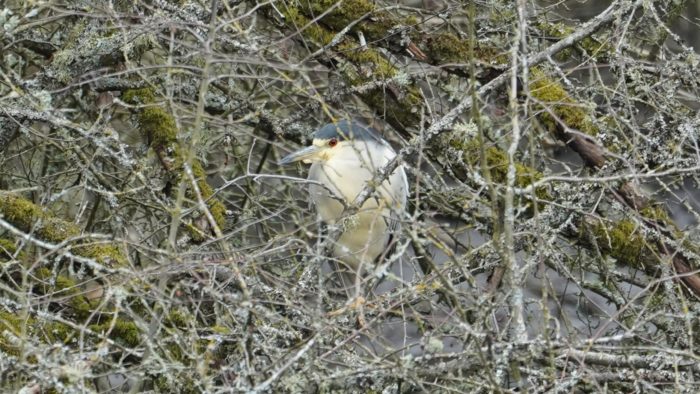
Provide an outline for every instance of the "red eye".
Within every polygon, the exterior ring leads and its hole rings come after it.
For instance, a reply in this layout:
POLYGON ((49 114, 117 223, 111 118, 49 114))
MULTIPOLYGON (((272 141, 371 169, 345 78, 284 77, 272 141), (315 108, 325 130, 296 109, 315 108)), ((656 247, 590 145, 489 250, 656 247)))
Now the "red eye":
POLYGON ((336 138, 333 138, 329 140, 328 143, 329 146, 332 147, 336 146, 338 142, 336 138))

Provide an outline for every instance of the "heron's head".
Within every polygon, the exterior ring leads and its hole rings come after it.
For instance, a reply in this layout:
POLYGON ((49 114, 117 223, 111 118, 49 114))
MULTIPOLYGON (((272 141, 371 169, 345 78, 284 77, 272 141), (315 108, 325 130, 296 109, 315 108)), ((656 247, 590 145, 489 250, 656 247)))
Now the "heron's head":
POLYGON ((371 128, 354 121, 342 120, 336 123, 331 123, 327 124, 315 132, 313 140, 311 145, 294 152, 281 159, 279 163, 283 165, 299 161, 307 163, 330 161, 335 155, 338 155, 349 148, 359 152, 363 150, 372 149, 375 145, 388 146, 375 131, 371 128))

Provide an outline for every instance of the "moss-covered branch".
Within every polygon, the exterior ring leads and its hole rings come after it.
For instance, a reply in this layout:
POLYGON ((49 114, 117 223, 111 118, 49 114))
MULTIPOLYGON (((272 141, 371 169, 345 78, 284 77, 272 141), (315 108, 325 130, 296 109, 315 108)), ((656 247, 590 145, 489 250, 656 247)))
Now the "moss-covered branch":
POLYGON ((75 224, 56 217, 39 206, 24 198, 13 194, 5 193, 0 193, 0 216, 20 230, 28 233, 32 233, 40 239, 54 243, 69 242, 72 251, 80 256, 93 259, 107 266, 117 267, 126 265, 127 260, 121 250, 115 245, 89 243, 80 238, 82 230, 75 224))
MULTIPOLYGON (((299 3, 299 8, 308 18, 315 18, 321 15, 325 15, 318 21, 333 31, 340 31, 349 26, 353 26, 349 31, 360 32, 374 44, 393 51, 401 55, 410 54, 416 59, 436 65, 451 64, 466 64, 475 59, 471 59, 468 41, 451 33, 446 31, 426 33, 419 30, 420 22, 417 18, 410 16, 405 17, 399 16, 379 7, 375 3, 365 0, 354 0, 339 2, 331 0, 317 0, 299 3)), ((474 55, 480 64, 494 64, 503 63, 505 59, 497 57, 498 51, 475 41, 474 55)))
MULTIPOLYGON (((587 36, 577 43, 577 47, 579 47, 591 56, 602 57, 607 57, 614 53, 615 47, 608 42, 601 42, 593 37, 591 36, 587 36)), ((542 20, 535 25, 546 37, 558 40, 563 39, 575 32, 575 28, 566 25, 562 23, 554 23, 542 20)), ((565 50, 560 53, 560 57, 567 60, 571 55, 570 50, 565 50)))
POLYGON ((13 313, 0 309, 0 353, 17 357, 21 356, 22 352, 22 338, 30 338, 46 343, 52 344, 58 342, 66 343, 77 336, 74 330, 70 327, 62 323, 41 321, 31 316, 21 313, 13 313))
MULTIPOLYGON (((607 163, 606 149, 589 136, 596 136, 600 130, 592 121, 588 110, 576 102, 559 82, 549 77, 541 70, 533 69, 531 82, 528 87, 528 94, 537 100, 535 106, 540 110, 539 116, 548 131, 569 145, 590 167, 599 168, 607 163)), ((681 279, 694 292, 700 296, 700 275, 685 275, 692 271, 692 264, 682 256, 675 253, 676 249, 662 240, 652 240, 642 233, 640 227, 625 219, 610 227, 599 224, 592 226, 594 237, 607 253, 619 260, 636 267, 641 256, 649 257, 665 255, 673 257, 672 262, 677 272, 684 274, 681 279)), ((632 183, 624 183, 617 191, 629 208, 636 211, 646 226, 673 238, 675 225, 666 211, 659 207, 652 207, 649 201, 640 195, 632 183)))
MULTIPOLYGON (((481 167, 480 156, 481 143, 478 138, 461 138, 458 133, 445 133, 443 143, 447 149, 453 149, 458 152, 462 160, 471 169, 481 167)), ((482 171, 489 171, 491 176, 491 180, 499 185, 504 185, 506 181, 509 164, 506 152, 497 146, 488 146, 485 151, 486 164, 488 165, 488 169, 482 169, 482 171)), ((522 188, 526 188, 538 180, 543 178, 543 174, 536 169, 522 163, 518 162, 514 163, 516 171, 515 186, 522 188)), ((543 201, 551 198, 546 187, 542 186, 535 189, 535 196, 543 201)), ((458 163, 449 163, 447 164, 454 167, 458 163)), ((470 169, 465 169, 464 173, 470 172, 470 169)))
MULTIPOLYGON (((139 127, 150 145, 157 153, 161 163, 176 183, 185 180, 184 173, 184 161, 183 150, 177 138, 177 128, 175 120, 157 101, 153 89, 149 88, 127 90, 123 96, 125 102, 139 106, 136 112, 139 127)), ((225 205, 215 197, 212 187, 207 183, 205 171, 200 161, 195 159, 192 163, 192 173, 195 179, 200 196, 207 203, 207 207, 218 227, 223 228, 225 220, 225 205)), ((191 234, 194 241, 203 241, 211 232, 206 221, 201 221, 200 225, 188 225, 191 234)), ((188 190, 188 196, 193 199, 197 198, 190 186, 188 190)))
MULTIPOLYGON (((393 81, 395 90, 393 95, 386 95, 385 84, 399 76, 400 70, 375 49, 361 47, 353 38, 345 36, 333 47, 334 51, 342 56, 349 64, 338 69, 349 86, 358 87, 366 85, 369 89, 362 89, 358 94, 370 107, 381 113, 386 113, 388 122, 400 130, 404 130, 409 126, 420 124, 420 108, 423 104, 423 100, 419 91, 416 87, 409 84, 399 85, 398 80, 393 81)), ((285 17, 285 21, 291 29, 298 31, 305 39, 321 48, 333 43, 336 33, 324 27, 305 16, 301 10, 290 3, 279 6, 280 11, 285 17)))

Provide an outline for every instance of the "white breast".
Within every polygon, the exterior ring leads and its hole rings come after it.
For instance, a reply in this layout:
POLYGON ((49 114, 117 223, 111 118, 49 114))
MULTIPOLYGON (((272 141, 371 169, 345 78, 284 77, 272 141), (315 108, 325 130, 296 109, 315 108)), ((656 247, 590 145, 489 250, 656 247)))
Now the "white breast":
MULTIPOLYGON (((362 206, 358 214, 343 222, 345 230, 340 237, 333 255, 356 270, 360 264, 371 263, 384 252, 391 235, 398 230, 398 226, 392 225, 397 223, 400 213, 405 209, 407 196, 407 181, 404 168, 400 166, 392 174, 362 206), (393 197, 389 192, 390 188, 395 191, 393 197)), ((380 169, 396 156, 389 146, 376 146, 375 150, 365 149, 356 149, 351 146, 339 145, 329 160, 315 163, 310 168, 309 179, 327 186, 315 184, 310 185, 310 194, 321 218, 326 224, 335 224, 345 208, 339 199, 346 201, 348 205, 352 203, 376 173, 380 169)))

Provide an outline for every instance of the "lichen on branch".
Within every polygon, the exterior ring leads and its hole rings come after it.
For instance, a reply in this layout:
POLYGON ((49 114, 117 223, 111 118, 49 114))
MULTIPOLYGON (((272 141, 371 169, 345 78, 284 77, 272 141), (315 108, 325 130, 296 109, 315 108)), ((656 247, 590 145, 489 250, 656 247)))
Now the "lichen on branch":
MULTIPOLYGON (((157 102, 156 94, 152 88, 125 90, 123 97, 124 101, 135 106, 136 118, 138 125, 150 145, 157 153, 162 165, 173 179, 176 184, 182 181, 186 181, 184 175, 184 161, 183 148, 178 139, 177 125, 173 116, 162 105, 157 102)), ((207 203, 207 207, 219 228, 224 228, 226 208, 220 200, 215 197, 212 187, 208 184, 203 166, 199 160, 193 159, 191 167, 201 198, 207 203)), ((212 231, 200 227, 205 226, 187 225, 193 240, 197 242, 203 241, 212 231)), ((197 199, 191 186, 187 190, 188 198, 197 199)))
POLYGON ((127 265, 127 260, 120 248, 113 244, 91 243, 80 237, 82 231, 78 225, 59 218, 46 211, 41 207, 22 197, 9 193, 0 193, 0 216, 23 232, 35 234, 39 239, 53 243, 60 243, 67 242, 73 252, 80 256, 94 259, 100 263, 112 267, 120 267, 127 265))

